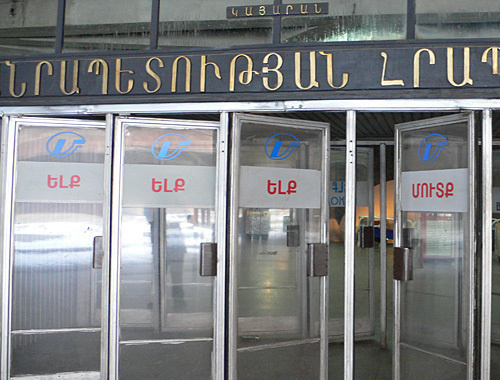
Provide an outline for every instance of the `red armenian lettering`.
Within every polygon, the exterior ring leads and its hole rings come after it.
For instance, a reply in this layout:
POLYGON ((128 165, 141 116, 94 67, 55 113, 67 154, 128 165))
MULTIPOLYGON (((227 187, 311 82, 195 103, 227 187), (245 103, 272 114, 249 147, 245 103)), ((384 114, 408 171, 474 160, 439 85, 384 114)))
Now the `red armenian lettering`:
POLYGON ((51 188, 56 188, 58 183, 57 178, 58 177, 53 177, 50 175, 48 175, 48 187, 51 188))
POLYGON ((276 193, 277 190, 276 189, 277 184, 276 183, 272 183, 269 179, 267 189, 268 193, 272 195, 276 193))
POLYGON ((271 182, 271 180, 268 180, 267 185, 267 192, 272 195, 276 194, 281 195, 285 195, 289 194, 296 193, 297 186, 297 182, 293 180, 292 180, 288 182, 288 186, 287 189, 284 185, 282 180, 279 180, 275 183, 271 182))
POLYGON ((170 193, 174 192, 185 191, 185 188, 186 182, 183 178, 179 178, 175 180, 175 185, 173 189, 169 189, 168 186, 168 179, 166 178, 162 180, 157 180, 156 178, 152 178, 152 191, 157 193, 162 191, 165 192, 170 193))
POLYGON ((431 198, 436 197, 441 198, 445 197, 447 198, 453 196, 454 184, 451 182, 446 183, 446 186, 443 182, 439 182, 436 184, 430 182, 428 183, 425 182, 423 183, 412 184, 412 194, 413 198, 431 198))
POLYGON ((175 181, 175 186, 174 191, 176 192, 180 191, 184 191, 185 190, 184 188, 185 184, 185 180, 181 178, 180 178, 175 181))
POLYGON ((49 188, 58 188, 65 189, 77 187, 80 187, 81 177, 78 175, 72 175, 69 180, 69 185, 64 179, 64 175, 54 176, 48 175, 47 180, 47 184, 49 188))
POLYGON ((76 175, 72 175, 70 181, 70 188, 76 187, 80 187, 80 183, 81 179, 80 176, 76 175))
POLYGON ((161 192, 162 188, 162 184, 161 186, 162 181, 157 181, 154 177, 152 180, 152 191, 155 192, 161 192))

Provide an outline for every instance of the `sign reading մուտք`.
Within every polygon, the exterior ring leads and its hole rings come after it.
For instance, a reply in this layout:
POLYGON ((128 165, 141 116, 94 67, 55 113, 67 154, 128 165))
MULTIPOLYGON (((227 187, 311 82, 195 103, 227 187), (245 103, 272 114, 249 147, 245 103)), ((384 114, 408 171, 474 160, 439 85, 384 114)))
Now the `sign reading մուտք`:
POLYGON ((460 169, 433 170, 427 171, 416 171, 402 172, 401 188, 402 211, 429 212, 467 212, 469 205, 468 195, 469 191, 469 172, 465 167, 460 169))
POLYGON ((321 208, 322 180, 321 172, 317 170, 265 167, 242 166, 240 169, 240 180, 239 207, 262 208, 321 208))

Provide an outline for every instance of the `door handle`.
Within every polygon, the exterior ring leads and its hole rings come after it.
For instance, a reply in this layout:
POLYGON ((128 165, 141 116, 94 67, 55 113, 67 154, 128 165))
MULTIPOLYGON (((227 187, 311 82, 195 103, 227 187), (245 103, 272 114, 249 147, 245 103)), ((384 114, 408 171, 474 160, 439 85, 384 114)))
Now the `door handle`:
POLYGON ((322 277, 328 275, 328 245, 323 243, 312 243, 308 245, 307 253, 308 251, 307 271, 307 275, 311 277, 322 277))
POLYGON ((217 243, 200 243, 200 276, 205 277, 211 277, 217 275, 217 243))
POLYGON ((299 231, 300 233, 299 225, 287 225, 287 236, 286 234, 287 240, 287 247, 299 247, 300 245, 300 238, 299 231))
POLYGON ((413 278, 413 252, 411 248, 405 247, 394 247, 394 252, 393 279, 400 281, 411 281, 413 278))
POLYGON ((374 246, 374 227, 372 226, 360 226, 360 248, 373 248, 374 246))
POLYGON ((93 242, 93 259, 92 268, 95 269, 102 269, 102 267, 103 259, 104 255, 103 236, 95 236, 93 242))

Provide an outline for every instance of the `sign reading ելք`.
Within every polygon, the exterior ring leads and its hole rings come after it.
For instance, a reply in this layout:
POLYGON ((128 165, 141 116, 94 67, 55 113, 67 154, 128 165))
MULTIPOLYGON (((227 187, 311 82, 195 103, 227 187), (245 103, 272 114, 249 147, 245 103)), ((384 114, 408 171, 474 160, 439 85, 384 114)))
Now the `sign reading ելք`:
POLYGON ((58 162, 43 162, 21 161, 17 163, 17 167, 16 202, 79 203, 98 203, 103 202, 104 186, 104 165, 96 163, 58 162))
POLYGON ((329 3, 321 2, 323 3, 302 3, 292 4, 270 5, 260 5, 239 6, 227 7, 227 18, 270 17, 293 16, 306 16, 327 15, 329 3))
POLYGON ((321 208, 321 172, 317 170, 245 166, 240 167, 240 177, 239 206, 253 208, 321 208))
POLYGON ((201 207, 208 208, 215 206, 215 183, 216 171, 215 167, 205 166, 148 165, 133 164, 125 164, 123 176, 123 207, 201 207))
POLYGON ((402 172, 401 188, 402 211, 428 212, 467 212, 469 204, 468 198, 469 186, 468 169, 464 168, 460 169, 433 170, 425 171, 416 171, 402 172))

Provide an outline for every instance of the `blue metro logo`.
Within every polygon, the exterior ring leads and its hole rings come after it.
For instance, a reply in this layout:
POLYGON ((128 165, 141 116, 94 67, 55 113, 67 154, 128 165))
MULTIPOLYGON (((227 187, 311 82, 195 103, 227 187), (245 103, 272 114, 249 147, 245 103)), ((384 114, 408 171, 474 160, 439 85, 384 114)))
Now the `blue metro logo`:
POLYGON ((297 150, 300 145, 300 141, 294 136, 290 134, 286 133, 280 133, 272 136, 268 139, 265 145, 265 152, 267 156, 271 159, 276 160, 281 160, 285 159, 291 155, 293 151, 297 150), (293 140, 291 141, 287 141, 288 144, 283 151, 282 148, 284 144, 284 140, 293 140))
POLYGON ((447 144, 447 139, 443 135, 435 133, 437 134, 431 134, 425 137, 421 142, 419 146, 418 153, 419 158, 422 162, 427 163, 432 162, 437 159, 440 154, 447 144))
POLYGON ((83 145, 86 141, 84 137, 77 133, 67 131, 69 132, 61 132, 54 135, 47 141, 46 148, 49 153, 53 156, 58 157, 66 157, 74 153, 77 149, 83 145))
POLYGON ((168 133, 157 138, 154 142, 152 146, 152 153, 157 159, 162 160, 171 160, 175 158, 181 154, 183 150, 187 149, 191 142, 187 137, 181 134, 175 133, 168 133), (172 144, 172 142, 178 142, 174 150, 170 152, 172 144), (158 154, 155 148, 161 144, 158 154))

